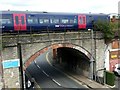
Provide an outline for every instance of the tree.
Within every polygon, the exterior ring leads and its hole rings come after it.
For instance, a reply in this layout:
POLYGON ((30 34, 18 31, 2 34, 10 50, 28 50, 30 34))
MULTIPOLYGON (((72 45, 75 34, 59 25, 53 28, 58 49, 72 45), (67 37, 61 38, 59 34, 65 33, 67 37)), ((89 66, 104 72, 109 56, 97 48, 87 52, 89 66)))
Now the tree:
POLYGON ((106 21, 98 21, 94 23, 94 30, 98 30, 103 32, 104 33, 104 37, 105 41, 109 41, 113 39, 114 37, 114 31, 113 31, 115 27, 115 25, 110 22, 106 21))

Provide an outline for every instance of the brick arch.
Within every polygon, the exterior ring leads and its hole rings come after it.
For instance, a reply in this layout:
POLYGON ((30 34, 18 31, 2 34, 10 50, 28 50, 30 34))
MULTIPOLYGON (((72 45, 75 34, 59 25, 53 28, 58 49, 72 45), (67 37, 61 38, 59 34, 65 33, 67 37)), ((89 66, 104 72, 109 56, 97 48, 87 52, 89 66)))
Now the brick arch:
POLYGON ((55 49, 63 47, 76 49, 77 50, 83 53, 90 59, 91 57, 91 55, 89 51, 88 51, 84 48, 78 45, 70 43, 55 43, 57 44, 52 44, 49 46, 44 47, 43 49, 39 50, 30 57, 24 64, 24 70, 30 65, 32 61, 34 61, 37 57, 45 52, 51 48, 51 49, 55 49))

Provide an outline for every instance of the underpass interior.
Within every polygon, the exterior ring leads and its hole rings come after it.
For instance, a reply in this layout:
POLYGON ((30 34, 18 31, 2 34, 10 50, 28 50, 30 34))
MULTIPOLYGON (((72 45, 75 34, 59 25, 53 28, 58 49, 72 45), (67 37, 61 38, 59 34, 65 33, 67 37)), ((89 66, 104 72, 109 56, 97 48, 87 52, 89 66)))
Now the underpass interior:
POLYGON ((75 49, 66 47, 61 47, 63 48, 57 48, 56 51, 56 58, 53 59, 52 54, 53 54, 52 49, 49 50, 40 55, 27 67, 25 72, 26 76, 25 77, 26 87, 29 86, 28 83, 28 81, 32 82, 33 81, 41 88, 86 88, 79 83, 69 78, 64 74, 62 73, 57 69, 54 69, 57 68, 62 69, 61 71, 66 73, 68 72, 77 73, 88 77, 90 64, 89 59, 85 54, 75 49), (51 65, 52 64, 54 65, 51 65), (54 67, 55 65, 55 68, 54 67))
POLYGON ((90 62, 89 58, 83 53, 75 49, 71 48, 61 47, 63 48, 57 48, 57 52, 56 50, 57 54, 56 57, 56 61, 55 61, 57 65, 61 66, 62 68, 63 69, 70 72, 74 72, 85 76, 88 77, 89 72, 90 62))

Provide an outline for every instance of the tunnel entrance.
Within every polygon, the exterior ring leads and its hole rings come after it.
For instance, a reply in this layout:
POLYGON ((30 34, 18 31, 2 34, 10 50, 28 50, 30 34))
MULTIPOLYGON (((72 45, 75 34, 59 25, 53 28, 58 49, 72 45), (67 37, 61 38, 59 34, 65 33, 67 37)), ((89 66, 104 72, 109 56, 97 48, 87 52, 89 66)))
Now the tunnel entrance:
POLYGON ((57 49, 56 53, 57 51, 56 63, 58 64, 63 68, 65 69, 63 70, 66 70, 70 72, 75 72, 88 77, 90 65, 90 61, 88 57, 83 53, 78 50, 77 50, 73 48, 63 47, 57 48, 57 49))
POLYGON ((90 71, 89 70, 90 66, 90 62, 91 54, 84 48, 80 46, 69 43, 56 43, 58 44, 53 44, 44 48, 40 50, 39 50, 34 54, 25 62, 24 66, 24 70, 39 56, 46 52, 50 52, 48 51, 52 52, 48 55, 48 60, 50 56, 52 60, 52 61, 56 63, 57 64, 58 64, 65 69, 69 71, 71 70, 88 77, 90 75, 88 75, 90 71))
MULTIPOLYGON (((24 63, 25 68, 24 68, 26 77, 25 75, 26 80, 25 82, 31 81, 33 77, 37 83, 42 83, 40 84, 44 86, 42 87, 46 87, 46 83, 48 87, 50 85, 54 82, 57 82, 53 80, 56 80, 62 83, 59 83, 64 85, 62 81, 68 80, 65 74, 61 73, 60 71, 61 71, 67 74, 74 75, 82 75, 88 77, 89 77, 90 70, 90 59, 91 55, 86 49, 81 47, 77 45, 69 44, 71 43, 64 43, 60 44, 54 44, 46 47, 40 50, 39 50, 29 58, 25 64, 24 63), (46 82, 50 82, 52 83, 47 84, 46 82), (62 70, 58 70, 59 67, 59 69, 63 69, 62 70), (57 68, 54 67, 58 66, 58 68, 57 68), (51 81, 52 79, 53 81, 51 81)), ((53 84, 57 85, 55 83, 53 84)))

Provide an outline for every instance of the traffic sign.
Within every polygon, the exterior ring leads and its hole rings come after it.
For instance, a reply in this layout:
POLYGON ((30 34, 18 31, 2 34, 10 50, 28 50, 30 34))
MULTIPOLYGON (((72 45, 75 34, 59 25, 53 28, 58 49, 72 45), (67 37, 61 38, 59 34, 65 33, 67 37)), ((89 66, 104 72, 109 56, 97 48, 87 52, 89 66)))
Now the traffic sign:
POLYGON ((18 59, 12 59, 10 60, 6 60, 2 62, 3 66, 4 69, 9 68, 13 68, 21 66, 20 65, 19 61, 21 60, 18 59))

